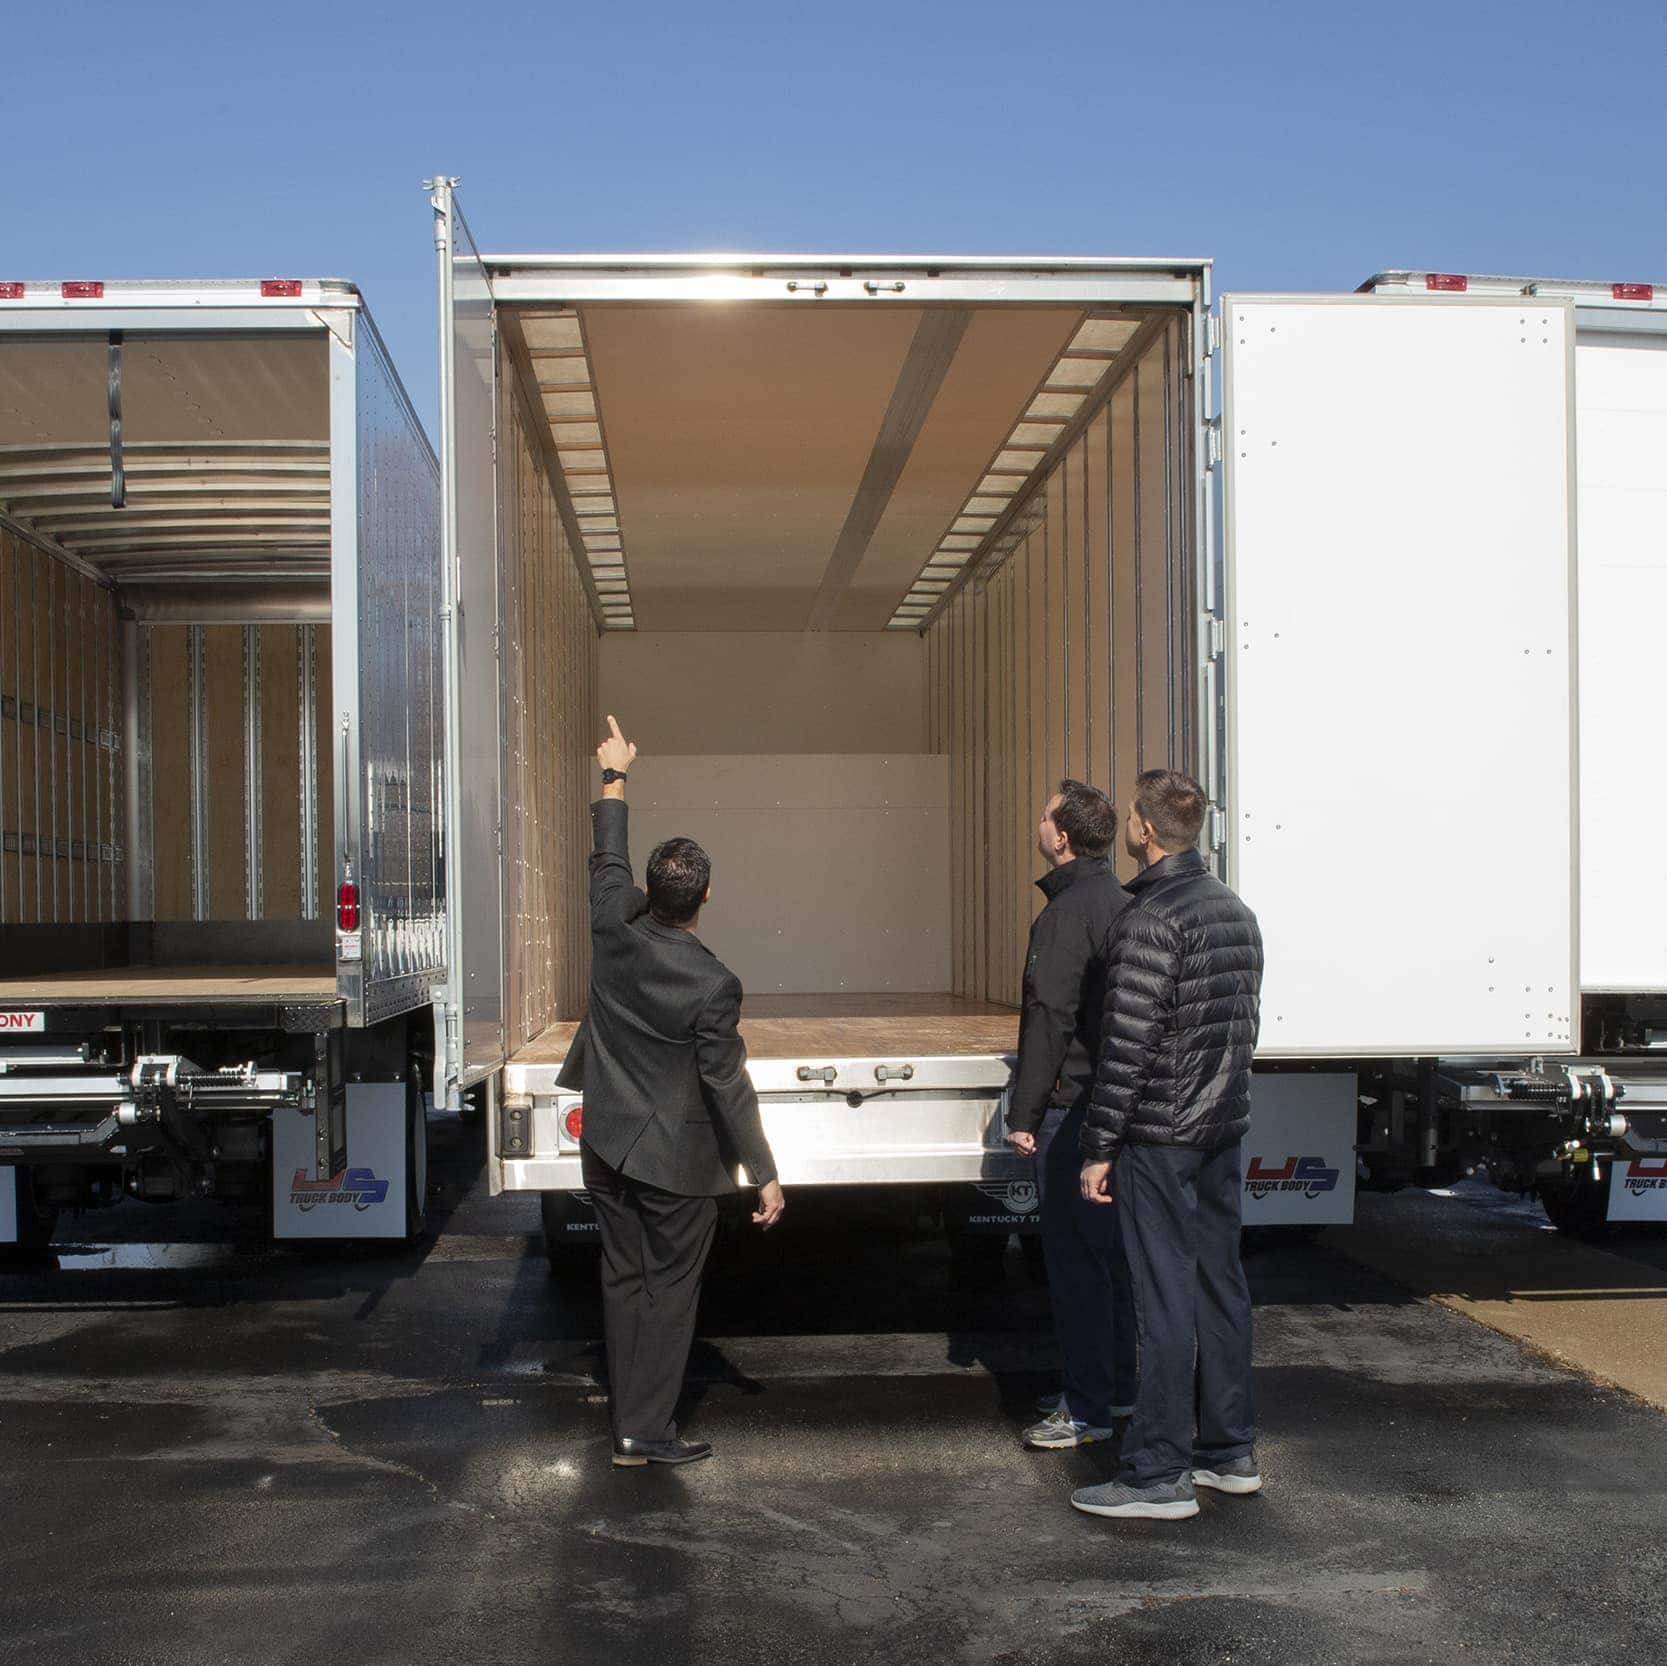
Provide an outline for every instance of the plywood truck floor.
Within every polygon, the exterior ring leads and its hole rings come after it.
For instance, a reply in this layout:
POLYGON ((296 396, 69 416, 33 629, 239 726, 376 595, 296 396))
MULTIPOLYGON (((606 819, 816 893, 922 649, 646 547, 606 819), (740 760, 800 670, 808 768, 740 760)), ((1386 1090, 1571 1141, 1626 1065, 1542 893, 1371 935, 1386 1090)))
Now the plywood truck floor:
POLYGON ((81 1003, 110 1001, 169 1004, 188 999, 218 1002, 326 1001, 336 998, 335 970, 326 965, 184 966, 151 966, 141 965, 0 979, 0 1006, 32 1002, 81 1003))
MULTIPOLYGON (((750 1055, 757 1059, 955 1057, 1011 1054, 1017 1047, 1018 1013, 1011 1008, 943 994, 837 994, 747 997, 740 1027, 750 1055)), ((515 1064, 552 1064, 564 1059, 578 1026, 572 1022, 555 1023, 514 1055, 515 1064)))

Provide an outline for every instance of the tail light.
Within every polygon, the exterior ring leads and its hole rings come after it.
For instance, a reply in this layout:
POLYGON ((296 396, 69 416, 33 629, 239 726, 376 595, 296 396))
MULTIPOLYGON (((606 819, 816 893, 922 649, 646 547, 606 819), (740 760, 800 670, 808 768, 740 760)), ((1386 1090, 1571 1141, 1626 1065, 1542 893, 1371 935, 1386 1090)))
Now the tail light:
POLYGON ((345 932, 358 930, 360 923, 360 908, 358 887, 355 881, 350 879, 339 885, 337 893, 337 917, 338 929, 345 932))
POLYGON ((270 279, 261 281, 260 292, 264 298, 300 298, 303 292, 303 286, 301 280, 283 279, 270 279))
POLYGON ((61 296, 65 299, 98 299, 104 296, 104 283, 100 281, 66 281, 61 284, 61 296))
POLYGON ((22 300, 25 295, 25 285, 21 282, 9 282, 0 282, 0 299, 11 300, 22 300))
POLYGON ((1641 301, 1652 301, 1654 297, 1654 284, 1632 283, 1616 283, 1611 285, 1611 297, 1616 300, 1641 301))
POLYGON ((577 1140, 582 1137, 583 1119, 583 1104, 575 1104, 566 1111, 563 1124, 566 1132, 572 1139, 577 1140))
POLYGON ((1462 293, 1468 290, 1468 277, 1464 275, 1444 273, 1430 273, 1425 276, 1426 289, 1433 292, 1443 292, 1462 293))

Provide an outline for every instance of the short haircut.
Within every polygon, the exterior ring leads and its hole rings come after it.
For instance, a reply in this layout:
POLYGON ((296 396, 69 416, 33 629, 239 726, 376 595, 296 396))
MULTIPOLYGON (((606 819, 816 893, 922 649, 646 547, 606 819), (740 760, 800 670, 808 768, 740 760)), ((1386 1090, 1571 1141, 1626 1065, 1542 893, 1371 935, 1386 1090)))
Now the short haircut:
POLYGON ((1052 814, 1053 824, 1068 837, 1073 855, 1092 859, 1104 858, 1111 850, 1117 835, 1117 819, 1115 806, 1109 795, 1099 789, 1074 779, 1061 780, 1058 791, 1062 801, 1052 814))
POLYGON ((687 837, 673 837, 662 842, 651 851, 646 872, 646 889, 650 912, 659 923, 684 926, 698 915, 710 883, 711 865, 709 857, 699 844, 687 837))
POLYGON ((1138 775, 1134 800, 1135 812, 1151 827, 1164 851, 1177 854, 1195 848, 1202 832, 1207 806, 1206 794, 1198 782, 1183 772, 1166 769, 1153 769, 1138 775))

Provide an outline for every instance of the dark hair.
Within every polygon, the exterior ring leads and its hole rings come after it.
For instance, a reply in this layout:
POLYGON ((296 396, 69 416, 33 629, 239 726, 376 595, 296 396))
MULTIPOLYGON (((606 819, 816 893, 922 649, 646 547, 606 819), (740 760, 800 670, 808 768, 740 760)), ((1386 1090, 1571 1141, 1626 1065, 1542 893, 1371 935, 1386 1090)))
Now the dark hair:
POLYGON ((1092 859, 1105 858, 1115 842, 1117 827, 1116 809, 1112 799, 1104 791, 1068 777, 1060 782, 1059 791, 1062 801, 1052 813, 1053 824, 1068 837, 1073 856, 1092 859))
POLYGON ((1160 846, 1168 853, 1179 853, 1195 848, 1202 830, 1207 807, 1206 794, 1198 782, 1183 772, 1166 769, 1155 769, 1141 773, 1137 779, 1134 803, 1135 811, 1152 829, 1160 846))
POLYGON ((711 863, 705 851, 694 840, 684 837, 673 837, 662 842, 651 851, 646 872, 646 889, 651 915, 663 925, 685 926, 698 915, 710 883, 711 863))

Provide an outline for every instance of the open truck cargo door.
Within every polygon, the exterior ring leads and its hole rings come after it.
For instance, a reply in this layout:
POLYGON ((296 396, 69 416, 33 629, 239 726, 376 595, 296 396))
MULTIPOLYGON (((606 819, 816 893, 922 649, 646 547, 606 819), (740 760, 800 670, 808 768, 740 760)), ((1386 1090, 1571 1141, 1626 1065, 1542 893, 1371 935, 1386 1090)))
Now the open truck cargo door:
POLYGON ((1564 302, 1242 296, 1224 299, 1226 841, 1229 878, 1262 920, 1267 956, 1261 1035, 1264 1056, 1512 1055, 1571 1052, 1579 1046, 1572 309, 1564 302))
POLYGON ((501 834, 502 722, 499 664, 496 450, 496 315, 490 279, 453 195, 454 181, 439 177, 431 182, 439 283, 440 442, 447 611, 447 661, 450 726, 447 753, 447 820, 452 876, 444 1073, 438 1078, 446 1088, 461 1089, 494 1074, 505 1060, 501 834))

